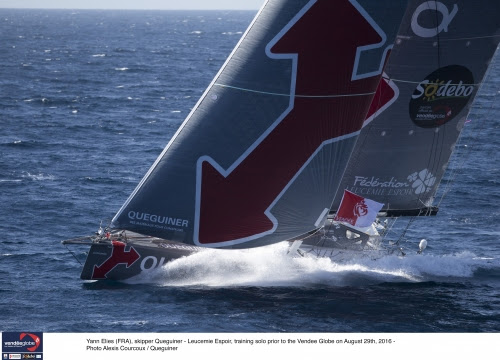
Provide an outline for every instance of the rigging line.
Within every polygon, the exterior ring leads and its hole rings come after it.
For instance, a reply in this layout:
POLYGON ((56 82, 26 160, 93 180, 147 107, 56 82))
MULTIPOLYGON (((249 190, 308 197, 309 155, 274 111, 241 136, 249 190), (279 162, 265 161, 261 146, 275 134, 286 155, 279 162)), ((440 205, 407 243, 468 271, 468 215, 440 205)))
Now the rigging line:
POLYGON ((399 245, 399 244, 406 236, 406 234, 412 224, 418 216, 414 216, 410 218, 405 228, 401 234, 399 238, 395 244, 395 245, 399 245))
POLYGON ((323 226, 321 226, 313 231, 312 233, 308 234, 307 233, 304 237, 297 239, 293 240, 295 241, 303 241, 309 238, 314 236, 315 235, 325 227, 323 226))
POLYGON ((452 41, 474 40, 482 39, 495 38, 500 36, 500 34, 492 34, 494 35, 489 35, 470 37, 466 37, 442 39, 440 40, 441 42, 452 41))
POLYGON ((287 97, 304 98, 336 98, 347 97, 366 96, 370 96, 375 94, 375 92, 362 93, 356 94, 348 94, 326 95, 310 95, 290 94, 270 92, 263 91, 233 86, 217 83, 212 84, 216 86, 248 92, 267 95, 287 97))
MULTIPOLYGON (((395 82, 402 83, 417 84, 419 84, 423 81, 415 81, 392 78, 383 76, 384 79, 395 82)), ((452 86, 475 86, 477 87, 481 85, 481 83, 470 83, 472 84, 466 83, 450 83, 447 85, 452 86)), ((441 83, 437 83, 429 82, 428 85, 441 85, 441 83)))
POLYGON ((437 149, 436 149, 432 168, 434 172, 435 171, 440 171, 439 167, 440 165, 440 159, 442 159, 443 154, 444 150, 444 146, 441 144, 445 144, 446 136, 446 131, 448 127, 447 128, 446 124, 442 126, 435 129, 439 130, 436 132, 437 138, 437 149))
MULTIPOLYGON (((408 222, 406 228, 405 228, 397 242, 396 241, 395 245, 399 245, 399 242, 405 238, 406 236, 406 234, 410 227, 417 218, 421 216, 423 211, 427 211, 426 210, 420 209, 418 215, 411 217, 408 222)), ((429 209, 428 211, 430 211, 429 209)))
MULTIPOLYGON (((316 253, 318 257, 320 256, 321 252, 322 251, 318 248, 321 247, 320 242, 324 245, 326 241, 326 237, 324 236, 317 241, 315 245, 312 245, 310 250, 306 251, 303 252, 308 253, 316 253)), ((314 236, 319 232, 326 228, 323 226, 319 228, 318 228, 310 234, 309 234, 302 238, 294 240, 295 241, 303 241, 314 236)), ((325 253, 326 255, 326 251, 325 249, 325 253)))
MULTIPOLYGON (((454 181, 459 172, 463 167, 465 162, 466 157, 462 157, 462 161, 457 165, 451 168, 450 171, 449 177, 442 191, 442 193, 437 205, 439 207, 445 196, 451 189, 452 184, 454 181)), ((455 148, 461 145, 464 131, 462 130, 459 135, 459 136, 455 145, 455 148)), ((456 158, 452 161, 455 163, 458 163, 460 159, 456 158)), ((455 157, 459 157, 458 152, 455 157)))
POLYGON ((381 239, 386 240, 387 236, 392 232, 393 232, 393 229, 396 223, 399 219, 401 217, 396 217, 392 220, 391 218, 390 224, 388 228, 384 229, 384 232, 381 239))
POLYGON ((66 248, 71 255, 76 259, 79 264, 83 266, 83 265, 73 252, 69 249, 67 245, 65 245, 66 248))
MULTIPOLYGON (((418 195, 418 200, 425 205, 422 200, 422 197, 425 197, 425 194, 433 188, 437 190, 438 184, 435 184, 436 176, 436 171, 439 171, 440 159, 442 158, 442 154, 444 150, 442 145, 444 142, 446 137, 445 134, 446 125, 442 126, 434 129, 434 135, 432 140, 432 144, 430 147, 430 151, 428 159, 427 168, 430 173, 434 178, 434 182, 430 185, 425 183, 426 179, 423 180, 424 185, 426 191, 418 195)), ((435 191, 430 198, 431 201, 435 195, 435 191)))

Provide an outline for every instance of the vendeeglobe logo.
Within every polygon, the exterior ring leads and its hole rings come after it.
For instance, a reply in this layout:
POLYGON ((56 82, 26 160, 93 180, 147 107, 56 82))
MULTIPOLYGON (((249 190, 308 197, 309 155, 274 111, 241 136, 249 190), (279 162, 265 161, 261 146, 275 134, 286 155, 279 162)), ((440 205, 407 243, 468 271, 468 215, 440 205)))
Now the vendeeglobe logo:
MULTIPOLYGON (((41 353, 43 350, 42 340, 43 338, 43 333, 19 332, 2 332, 2 353, 17 353, 21 354, 26 353, 41 353)), ((31 357, 29 357, 23 357, 27 359, 31 357)))

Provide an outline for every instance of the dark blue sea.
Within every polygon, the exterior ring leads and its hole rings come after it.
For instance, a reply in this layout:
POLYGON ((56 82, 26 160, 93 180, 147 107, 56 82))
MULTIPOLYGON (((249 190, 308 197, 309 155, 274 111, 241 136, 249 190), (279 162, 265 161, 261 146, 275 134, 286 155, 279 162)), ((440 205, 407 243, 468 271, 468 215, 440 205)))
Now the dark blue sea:
POLYGON ((213 256, 180 259, 153 277, 130 283, 83 282, 79 277, 86 247, 63 247, 61 240, 94 233, 102 220, 106 224, 126 200, 200 97, 251 21, 256 12, 217 11, 209 12, 130 11, 0 10, 0 331, 87 332, 204 332, 321 333, 382 332, 399 333, 444 332, 449 333, 500 332, 500 61, 496 62, 469 119, 446 178, 453 181, 436 217, 415 220, 406 235, 406 247, 417 249, 420 239, 426 238, 430 244, 422 256, 413 251, 403 258, 389 257, 375 261, 361 260, 342 265, 323 259, 293 259, 285 255, 285 249, 279 245, 250 251, 226 252, 213 256))

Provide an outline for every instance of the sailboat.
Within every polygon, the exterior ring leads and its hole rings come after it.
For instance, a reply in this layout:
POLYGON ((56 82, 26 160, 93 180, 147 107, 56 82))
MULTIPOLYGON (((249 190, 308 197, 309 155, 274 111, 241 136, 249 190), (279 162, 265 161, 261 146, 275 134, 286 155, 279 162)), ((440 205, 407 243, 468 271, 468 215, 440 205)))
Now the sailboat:
POLYGON ((321 254, 334 258, 338 252, 378 250, 387 219, 402 216, 436 215, 433 199, 472 103, 500 40, 499 5, 486 1, 444 0, 440 1, 404 0, 267 0, 235 48, 189 115, 108 226, 99 229, 94 235, 66 241, 62 243, 91 245, 80 278, 87 280, 124 280, 162 266, 168 262, 207 249, 222 251, 260 247, 282 242, 289 243, 291 256, 306 256, 319 249, 321 254))

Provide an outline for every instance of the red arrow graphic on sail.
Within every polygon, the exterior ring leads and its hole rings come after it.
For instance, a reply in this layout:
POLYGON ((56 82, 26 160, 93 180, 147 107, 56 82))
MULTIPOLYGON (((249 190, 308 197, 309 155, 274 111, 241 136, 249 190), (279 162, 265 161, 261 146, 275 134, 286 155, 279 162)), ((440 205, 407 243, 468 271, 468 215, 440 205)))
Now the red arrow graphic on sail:
POLYGON ((274 44, 269 51, 273 54, 296 54, 295 95, 291 107, 283 114, 279 122, 247 155, 229 174, 222 174, 220 166, 207 159, 201 161, 201 186, 198 240, 200 244, 218 244, 231 241, 246 241, 267 232, 274 231, 276 224, 268 209, 315 152, 327 141, 355 133, 361 128, 380 78, 375 76, 359 80, 351 80, 357 49, 362 46, 380 43, 381 37, 366 18, 347 0, 338 1, 317 0, 274 44))
POLYGON ((125 243, 118 241, 113 241, 112 253, 109 258, 104 261, 100 266, 94 265, 93 273, 91 278, 96 280, 101 279, 105 279, 108 277, 106 275, 116 266, 120 264, 126 264, 127 268, 136 262, 140 257, 136 250, 132 247, 130 247, 129 251, 125 251, 125 243))
POLYGON ((384 76, 380 81, 375 95, 373 99, 369 109, 363 126, 365 126, 390 106, 396 101, 399 95, 399 90, 395 83, 384 76))

